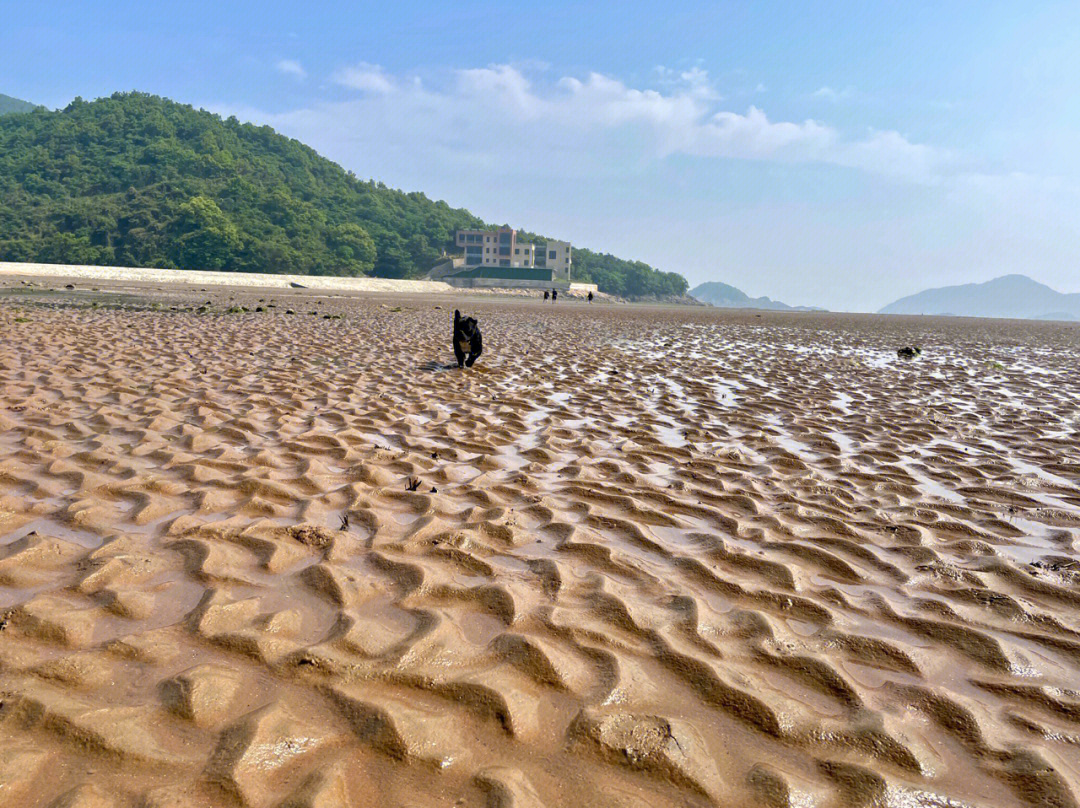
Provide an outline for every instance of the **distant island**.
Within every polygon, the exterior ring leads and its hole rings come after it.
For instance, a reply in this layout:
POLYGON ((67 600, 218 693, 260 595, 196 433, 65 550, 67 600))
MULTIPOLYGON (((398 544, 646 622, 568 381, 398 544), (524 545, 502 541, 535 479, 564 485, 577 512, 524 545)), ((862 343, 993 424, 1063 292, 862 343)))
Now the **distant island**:
POLYGON ((1071 321, 1080 319, 1080 293, 1062 293, 1023 275, 1011 274, 982 283, 975 283, 930 289, 900 299, 880 310, 884 314, 916 314, 1071 321))
POLYGON ((692 297, 700 301, 717 307, 771 310, 780 311, 825 311, 821 308, 800 306, 791 306, 779 301, 774 301, 767 297, 752 298, 737 288, 721 282, 706 282, 691 289, 688 294, 692 297))
MULTIPOLYGON (((87 102, 77 98, 63 110, 0 115, 0 261, 391 278, 421 278, 454 247, 457 230, 492 229, 491 225, 464 209, 358 178, 306 146, 267 127, 243 123, 156 96, 132 92, 87 102)), ((596 283, 602 292, 628 298, 681 299, 689 285, 681 275, 608 254, 575 247, 570 281, 596 283)), ((518 230, 522 242, 543 243, 553 239, 518 230)))

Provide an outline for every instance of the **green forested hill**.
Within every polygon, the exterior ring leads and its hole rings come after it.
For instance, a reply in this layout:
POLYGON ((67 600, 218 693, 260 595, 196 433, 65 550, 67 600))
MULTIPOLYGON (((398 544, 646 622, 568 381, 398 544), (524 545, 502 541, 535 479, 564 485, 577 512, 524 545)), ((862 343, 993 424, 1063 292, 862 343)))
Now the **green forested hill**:
MULTIPOLYGON (((443 247, 450 248, 455 229, 485 226, 482 221, 465 210, 357 178, 304 145, 264 127, 240 123, 158 97, 125 92, 89 103, 78 99, 63 110, 0 116, 0 260, 336 275, 420 276, 432 266, 443 247)), ((680 275, 659 272, 643 264, 575 248, 575 278, 596 281, 602 290, 629 296, 683 294, 687 284, 680 275)))
POLYGON ((15 113, 29 112, 39 107, 29 102, 25 101, 0 93, 0 115, 15 113))

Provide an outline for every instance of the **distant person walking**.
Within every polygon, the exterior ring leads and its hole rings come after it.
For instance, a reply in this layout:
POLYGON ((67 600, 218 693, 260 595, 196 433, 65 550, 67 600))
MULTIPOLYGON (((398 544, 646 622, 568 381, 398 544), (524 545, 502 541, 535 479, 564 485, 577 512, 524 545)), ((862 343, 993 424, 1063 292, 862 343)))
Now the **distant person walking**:
POLYGON ((544 299, 546 302, 549 298, 549 292, 546 290, 545 290, 544 295, 544 299))
POLYGON ((593 302, 593 292, 589 290, 587 297, 588 302, 591 303, 593 302))
POLYGON ((552 301, 554 304, 557 300, 557 294, 558 294, 556 289, 552 289, 551 296, 552 301))

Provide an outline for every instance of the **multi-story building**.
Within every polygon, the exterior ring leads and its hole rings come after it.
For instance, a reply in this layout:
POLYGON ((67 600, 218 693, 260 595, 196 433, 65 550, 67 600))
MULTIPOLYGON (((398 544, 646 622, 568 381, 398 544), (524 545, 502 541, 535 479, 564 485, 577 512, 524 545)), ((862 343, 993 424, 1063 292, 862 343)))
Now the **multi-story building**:
POLYGON ((542 244, 535 244, 518 241, 516 229, 503 227, 495 230, 458 230, 454 241, 463 252, 465 258, 453 275, 498 280, 529 280, 543 283, 562 282, 569 283, 572 259, 570 242, 552 241, 542 244), (530 272, 504 272, 498 270, 516 270, 534 270, 530 272))

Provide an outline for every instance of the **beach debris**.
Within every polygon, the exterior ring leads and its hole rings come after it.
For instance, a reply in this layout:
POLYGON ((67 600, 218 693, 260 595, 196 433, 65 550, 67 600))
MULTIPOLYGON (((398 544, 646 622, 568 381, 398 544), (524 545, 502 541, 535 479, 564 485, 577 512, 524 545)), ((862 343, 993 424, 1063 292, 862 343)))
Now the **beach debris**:
POLYGON ((290 287, 293 288, 299 289, 303 289, 307 288, 307 287, 301 284, 294 282, 290 282, 290 287))
POLYGON ((74 285, 69 283, 65 287, 65 289, 72 290, 75 288, 74 285))
POLYGON ((331 546, 333 542, 332 534, 323 528, 309 525, 297 525, 288 528, 287 531, 292 538, 302 544, 319 549, 325 549, 331 546))
POLYGON ((438 489, 436 487, 432 486, 429 493, 438 493, 438 489))
POLYGON ((1038 560, 1030 562, 1030 566, 1037 569, 1041 569, 1054 572, 1080 570, 1080 563, 1072 559, 1057 557, 1049 557, 1043 560, 1038 560))
POLYGON ((347 512, 340 517, 341 522, 339 528, 340 531, 347 531, 349 527, 349 516, 347 512))
POLYGON ((295 311, 291 309, 286 309, 284 313, 287 315, 291 315, 295 314, 295 311))
POLYGON ((406 490, 412 492, 417 491, 421 483, 419 478, 412 477, 408 477, 406 483, 406 490))
POLYGON ((897 354, 898 358, 908 360, 914 359, 922 354, 922 350, 921 347, 915 346, 906 346, 897 350, 897 354))

